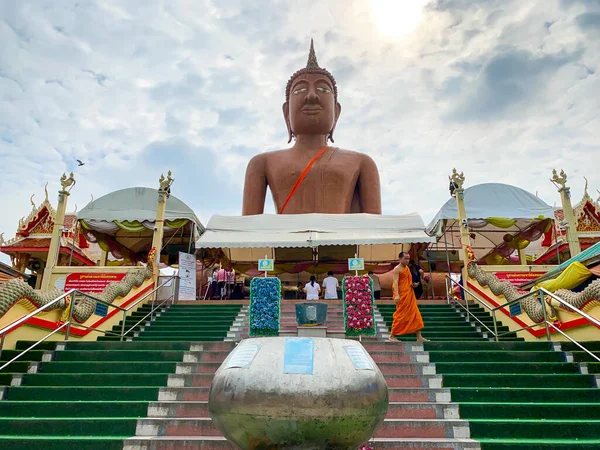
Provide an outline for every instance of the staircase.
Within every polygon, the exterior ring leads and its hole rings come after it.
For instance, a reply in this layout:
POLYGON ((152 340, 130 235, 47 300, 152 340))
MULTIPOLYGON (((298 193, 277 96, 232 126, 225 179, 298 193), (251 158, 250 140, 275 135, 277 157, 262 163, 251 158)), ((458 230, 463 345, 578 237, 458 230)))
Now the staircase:
MULTIPOLYGON (((236 343, 223 340, 247 337, 246 305, 174 305, 150 323, 145 321, 132 332, 132 342, 120 342, 111 336, 95 342, 46 343, 26 355, 28 359, 11 366, 0 379, 9 384, 0 403, 0 449, 128 449, 234 449, 213 425, 208 412, 208 393, 213 374, 236 343)), ((404 336, 399 343, 384 342, 385 324, 390 325, 395 305, 378 305, 380 338, 363 338, 362 343, 383 372, 389 387, 390 402, 387 416, 373 439, 375 449, 446 449, 521 450, 525 449, 584 450, 600 448, 600 390, 596 386, 600 364, 571 344, 550 344, 546 342, 526 342, 508 334, 502 342, 493 342, 478 322, 470 324, 455 307, 444 304, 420 304, 425 324, 424 336, 432 341, 423 344, 412 342, 415 336, 404 336)), ((281 311, 281 336, 295 336, 294 301, 283 301, 281 311)), ((342 306, 331 301, 327 325, 328 336, 335 336, 343 330, 342 306)), ((470 307, 481 322, 493 330, 492 319, 485 311, 470 307)), ((126 326, 132 326, 148 312, 147 306, 127 319, 126 326)), ((592 343, 590 348, 600 354, 600 343, 592 343)), ((12 358, 11 352, 3 352, 2 359, 12 358)), ((18 348, 26 348, 30 343, 19 342, 18 348)), ((499 330, 508 330, 499 323, 499 330)))
MULTIPOLYGON (((48 360, 28 370, 38 369, 38 373, 26 373, 12 376, 12 386, 5 389, 4 400, 0 402, 0 446, 3 450, 26 449, 122 450, 124 439, 134 436, 138 418, 147 416, 148 404, 158 398, 160 389, 179 377, 177 370, 195 371, 210 352, 205 351, 216 346, 232 348, 234 344, 209 341, 222 341, 240 309, 240 305, 209 305, 197 306, 175 305, 161 313, 151 326, 141 325, 133 342, 120 342, 110 338, 92 342, 70 342, 66 344, 53 342, 43 343, 35 355, 36 359, 48 360), (194 344, 201 338, 205 344, 194 344)), ((126 320, 133 325, 150 310, 145 306, 126 320)), ((213 373, 219 365, 207 365, 213 373)), ((20 342, 19 349, 32 344, 20 342)))
MULTIPOLYGON (((442 387, 442 378, 436 374, 434 365, 430 363, 422 344, 412 343, 392 343, 373 338, 363 338, 362 343, 383 372, 389 387, 390 403, 387 415, 381 427, 375 432, 375 447, 395 450, 416 449, 476 450, 480 448, 479 442, 469 439, 469 424, 459 418, 457 405, 450 403, 450 391, 442 387)), ((206 363, 197 365, 191 372, 181 364, 176 368, 178 375, 169 377, 168 386, 159 390, 159 401, 151 404, 148 411, 148 417, 139 419, 135 438, 127 439, 124 450, 163 450, 180 448, 191 449, 221 449, 236 450, 235 446, 227 442, 213 425, 208 412, 208 391, 214 372, 228 354, 228 349, 213 348, 204 352, 206 363)), ((297 336, 297 325, 295 319, 295 301, 283 300, 281 306, 280 336, 297 336)), ((340 302, 330 302, 328 308, 327 337, 344 336, 343 313, 340 302)), ((458 321, 466 322, 446 305, 442 305, 445 309, 445 313, 457 316, 458 321)), ((240 338, 247 337, 247 324, 241 330, 240 338)))
MULTIPOLYGON (((450 390, 452 401, 458 404, 461 418, 469 422, 471 437, 481 442, 481 450, 511 450, 538 449, 567 450, 600 448, 600 392, 596 375, 586 373, 598 373, 600 364, 571 343, 553 344, 546 342, 526 342, 508 335, 499 342, 490 341, 491 337, 478 330, 478 335, 471 335, 474 324, 450 320, 452 316, 460 316, 459 311, 448 305, 420 305, 425 324, 423 336, 433 342, 424 343, 424 348, 435 367, 436 373, 443 376, 443 386, 450 390), (452 330, 444 329, 450 325, 452 330)), ((479 306, 471 306, 470 310, 493 331, 493 318, 479 306)), ((391 324, 392 309, 386 305, 378 307, 387 323, 391 324)), ((600 354, 600 343, 585 343, 591 349, 600 354)), ((407 336, 402 339, 411 340, 415 336, 407 336)), ((507 330, 499 324, 498 330, 507 330)))

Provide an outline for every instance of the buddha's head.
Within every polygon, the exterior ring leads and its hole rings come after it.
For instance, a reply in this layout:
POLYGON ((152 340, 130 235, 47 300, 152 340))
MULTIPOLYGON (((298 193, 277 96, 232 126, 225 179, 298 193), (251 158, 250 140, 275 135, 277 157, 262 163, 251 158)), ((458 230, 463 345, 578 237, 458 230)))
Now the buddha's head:
POLYGON ((283 112, 288 131, 289 143, 295 135, 304 134, 318 134, 327 135, 327 140, 333 141, 333 133, 342 108, 337 101, 337 89, 336 82, 332 74, 324 68, 319 68, 312 40, 306 67, 295 72, 288 81, 285 92, 286 100, 283 106, 283 112))

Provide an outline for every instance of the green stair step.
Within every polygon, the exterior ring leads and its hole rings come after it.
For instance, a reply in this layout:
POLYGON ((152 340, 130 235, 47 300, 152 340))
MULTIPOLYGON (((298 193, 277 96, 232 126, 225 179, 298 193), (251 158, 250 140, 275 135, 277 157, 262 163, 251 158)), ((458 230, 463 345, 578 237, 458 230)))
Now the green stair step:
POLYGON ((104 361, 168 361, 181 362, 183 359, 184 350, 64 350, 56 353, 54 361, 95 361, 99 360, 104 361))
POLYGON ((465 403, 461 402, 459 405, 460 417, 465 420, 476 419, 539 419, 537 420, 548 419, 558 420, 576 417, 583 417, 586 419, 600 419, 600 404, 592 402, 588 403, 496 403, 489 402, 471 403, 465 403))
MULTIPOLYGON (((171 341, 174 339, 171 337, 158 338, 154 336, 139 336, 135 338, 135 341, 171 341)), ((222 341, 226 335, 221 336, 202 337, 202 341, 208 341, 217 342, 222 341)), ((189 337, 182 337, 181 340, 182 342, 186 342, 198 340, 197 336, 191 336, 189 337)), ((114 339, 101 337, 100 336, 99 340, 104 341, 111 341, 114 339)))
MULTIPOLYGON (((140 343, 135 341, 123 342, 110 342, 88 341, 86 342, 70 342, 66 345, 68 350, 85 350, 89 351, 94 350, 109 350, 113 351, 120 350, 140 350, 153 351, 157 350, 176 351, 188 351, 191 344, 190 342, 185 343, 178 341, 168 342, 150 342, 140 343)), ((194 342, 194 344, 201 344, 201 342, 194 342)))
POLYGON ((479 440, 482 445, 482 450, 598 450, 600 447, 600 440, 596 439, 545 439, 541 438, 527 439, 488 439, 480 438, 479 440))
MULTIPOLYGON (((600 357, 600 341, 588 341, 579 343, 594 353, 598 353, 600 357)), ((561 347, 563 351, 581 351, 581 349, 575 344, 571 342, 561 342, 561 347)))
POLYGON ((91 437, 69 436, 32 436, 6 435, 0 437, 0 447, 4 450, 33 450, 37 449, 52 450, 122 450, 123 446, 123 441, 131 436, 130 435, 116 436, 91 437))
MULTIPOLYGON (((548 351, 552 349, 548 342, 527 342, 523 341, 519 342, 504 342, 482 341, 477 343, 472 342, 463 344, 455 342, 451 343, 446 343, 442 342, 436 343, 424 343, 424 347, 426 351, 433 351, 437 350, 442 351, 462 351, 471 350, 488 351, 492 350, 501 351, 509 351, 513 352, 520 351, 548 351)), ((518 357, 518 354, 514 356, 518 357)))
POLYGON ((436 372, 443 375, 452 374, 461 374, 465 373, 474 374, 564 374, 570 373, 575 374, 581 374, 578 363, 528 362, 488 362, 450 362, 446 363, 440 362, 436 362, 436 372))
POLYGON ((133 418, 93 418, 89 417, 79 418, 75 417, 55 418, 48 418, 0 417, 0 435, 9 435, 32 436, 40 435, 49 436, 60 436, 64 435, 71 436, 131 436, 135 435, 137 419, 133 418))
MULTIPOLYGON (((574 361, 579 362, 590 362, 594 363, 599 361, 591 355, 585 352, 581 351, 580 352, 572 351, 574 361)), ((600 357, 600 354, 596 356, 600 357)))
POLYGON ((128 386, 135 387, 156 386, 161 387, 167 385, 168 373, 162 374, 117 373, 110 373, 94 374, 96 373, 52 374, 39 373, 35 374, 27 374, 23 376, 23 385, 28 386, 76 386, 81 387, 88 386, 92 387, 97 386, 128 386))
POLYGON ((430 361, 436 363, 457 363, 455 364, 474 362, 513 362, 517 358, 521 361, 528 361, 533 363, 544 362, 557 362, 555 363, 565 362, 564 354, 560 352, 544 351, 531 351, 513 352, 502 350, 495 350, 489 351, 481 350, 451 351, 429 350, 430 361))
POLYGON ((530 388, 482 387, 478 388, 468 387, 451 387, 451 397, 453 402, 461 403, 466 402, 500 402, 504 403, 509 402, 513 402, 522 403, 526 402, 537 403, 577 403, 600 402, 600 389, 594 387, 582 388, 568 388, 558 389, 554 387, 534 388, 530 388))
POLYGON ((595 383, 593 377, 589 375, 575 374, 528 374, 525 376, 521 374, 474 374, 464 373, 462 374, 452 374, 444 375, 443 380, 444 387, 509 387, 513 388, 526 387, 552 386, 557 389, 580 387, 578 388, 595 387, 595 383))
MULTIPOLYGON (((36 349, 30 351, 25 354, 19 358, 19 361, 41 361, 42 357, 46 350, 40 350, 36 349)), ((5 362, 14 358, 22 353, 22 350, 2 349, 2 358, 5 362)))
MULTIPOLYGON (((10 364, 1 370, 0 369, 0 373, 25 373, 28 369, 31 361, 21 361, 20 359, 10 364)), ((2 366, 8 361, 0 361, 0 366, 2 366)))
POLYGON ((600 420, 592 420, 585 418, 579 418, 575 419, 547 420, 517 420, 495 419, 470 419, 469 422, 472 439, 487 438, 524 438, 535 439, 543 436, 546 439, 600 439, 600 420))
MULTIPOLYGON (((37 345, 33 351, 48 350, 55 350, 56 346, 60 341, 43 341, 37 345)), ((28 348, 37 342, 35 341, 18 340, 14 348, 18 351, 22 351, 28 348)), ((6 350, 2 350, 3 357, 6 350)), ((31 351, 27 353, 29 354, 31 351)))
POLYGON ((6 400, 0 402, 0 415, 3 417, 58 417, 62 416, 75 417, 129 417, 134 418, 147 416, 148 401, 46 401, 10 401, 6 400))
POLYGON ((146 362, 138 361, 130 361, 126 363, 120 362, 108 362, 104 361, 88 362, 78 362, 74 361, 56 362, 44 362, 39 373, 47 374, 68 373, 133 373, 148 374, 150 373, 163 374, 175 373, 177 362, 172 362, 150 361, 146 362))
POLYGON ((17 401, 31 401, 43 399, 49 401, 64 401, 67 399, 81 401, 155 401, 158 397, 159 387, 154 386, 136 387, 116 387, 106 386, 102 387, 94 386, 79 387, 81 386, 67 387, 57 386, 45 387, 19 386, 7 388, 6 400, 17 401))

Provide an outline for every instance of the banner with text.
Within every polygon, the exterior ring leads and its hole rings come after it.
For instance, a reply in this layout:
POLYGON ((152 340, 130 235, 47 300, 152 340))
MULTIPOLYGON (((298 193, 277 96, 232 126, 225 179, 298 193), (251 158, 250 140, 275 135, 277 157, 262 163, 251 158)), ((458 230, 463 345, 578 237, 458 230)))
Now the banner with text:
POLYGON ((190 254, 179 252, 179 295, 177 299, 187 301, 196 300, 196 258, 194 254, 190 254))
POLYGON ((101 293, 110 282, 119 282, 125 277, 126 273, 76 273, 71 273, 67 276, 63 290, 66 292, 72 289, 76 289, 83 292, 90 293, 101 293))
POLYGON ((501 281, 508 281, 512 284, 517 287, 523 284, 533 281, 541 276, 545 274, 545 272, 495 272, 494 275, 501 281))

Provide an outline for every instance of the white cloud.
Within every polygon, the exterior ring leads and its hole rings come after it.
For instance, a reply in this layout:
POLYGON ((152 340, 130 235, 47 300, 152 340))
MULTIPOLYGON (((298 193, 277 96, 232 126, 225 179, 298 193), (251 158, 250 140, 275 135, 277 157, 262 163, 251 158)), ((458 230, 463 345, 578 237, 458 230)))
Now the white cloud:
MULTIPOLYGON (((389 32, 387 17, 373 13, 367 1, 289 2, 153 1, 132 3, 115 1, 66 2, 14 0, 4 2, 0 16, 0 163, 4 170, 0 183, 0 230, 11 236, 20 217, 29 213, 28 197, 35 192, 39 202, 47 180, 54 200, 62 172, 75 171, 78 182, 70 199, 72 209, 115 189, 134 185, 157 186, 158 175, 172 168, 176 181, 172 193, 188 203, 205 222, 213 213, 240 214, 245 164, 253 154, 286 147, 287 135, 281 113, 285 85, 291 73, 304 65, 310 38, 314 37, 319 61, 337 77, 343 111, 336 132, 336 145, 369 153, 380 167, 385 214, 419 211, 427 222, 447 198, 447 176, 453 167, 465 171, 468 185, 489 181, 510 182, 538 194, 550 204, 560 200, 548 178, 553 167, 567 170, 575 201, 580 197, 586 175, 592 191, 600 187, 600 176, 595 168, 600 144, 600 105, 597 100, 600 51, 598 10, 587 0, 492 1, 440 0, 430 2, 400 33, 389 32), (83 159, 87 165, 76 169, 75 158, 83 159)), ((402 15, 401 2, 395 2, 389 16, 402 15)))

